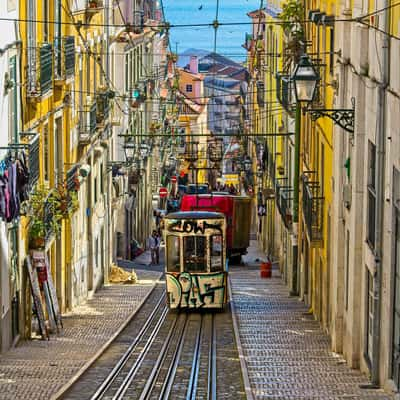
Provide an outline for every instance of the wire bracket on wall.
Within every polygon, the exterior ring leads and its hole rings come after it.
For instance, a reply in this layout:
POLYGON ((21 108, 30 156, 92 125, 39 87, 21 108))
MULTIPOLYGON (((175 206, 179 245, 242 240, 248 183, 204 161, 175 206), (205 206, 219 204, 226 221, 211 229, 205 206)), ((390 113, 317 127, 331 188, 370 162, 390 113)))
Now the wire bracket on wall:
POLYGON ((331 119, 334 123, 338 125, 343 129, 352 134, 354 133, 355 108, 355 101, 354 96, 351 100, 352 104, 352 109, 306 109, 305 111, 309 113, 313 122, 322 117, 327 117, 331 119))

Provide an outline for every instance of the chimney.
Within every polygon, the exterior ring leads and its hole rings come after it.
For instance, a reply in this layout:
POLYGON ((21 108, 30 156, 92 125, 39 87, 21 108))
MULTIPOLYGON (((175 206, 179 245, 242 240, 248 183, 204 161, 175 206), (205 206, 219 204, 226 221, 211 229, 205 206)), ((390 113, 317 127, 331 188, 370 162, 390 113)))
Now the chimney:
POLYGON ((189 69, 191 73, 198 74, 199 70, 198 69, 198 57, 196 56, 191 56, 190 59, 190 67, 189 69))

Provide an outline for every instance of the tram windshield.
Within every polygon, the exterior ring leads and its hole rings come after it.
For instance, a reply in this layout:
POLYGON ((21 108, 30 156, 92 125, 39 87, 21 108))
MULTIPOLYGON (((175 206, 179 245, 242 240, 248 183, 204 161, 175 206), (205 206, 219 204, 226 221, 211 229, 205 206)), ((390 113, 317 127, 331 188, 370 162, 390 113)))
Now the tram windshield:
POLYGON ((222 243, 223 243, 221 235, 214 235, 210 237, 211 245, 211 272, 221 271, 222 269, 222 252, 223 248, 222 243))
POLYGON ((171 235, 167 237, 167 252, 168 250, 167 259, 167 271, 170 272, 180 272, 180 237, 171 235))
POLYGON ((207 240, 205 236, 187 236, 183 238, 183 242, 184 270, 188 272, 207 272, 207 259, 206 240, 207 240))

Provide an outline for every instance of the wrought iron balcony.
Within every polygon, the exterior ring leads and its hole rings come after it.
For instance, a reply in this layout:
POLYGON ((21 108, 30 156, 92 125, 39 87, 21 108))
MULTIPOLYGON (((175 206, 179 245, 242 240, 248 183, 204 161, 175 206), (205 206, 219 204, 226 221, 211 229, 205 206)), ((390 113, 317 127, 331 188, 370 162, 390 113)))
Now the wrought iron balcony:
POLYGON ((96 120, 98 125, 104 126, 106 121, 109 117, 110 113, 110 99, 108 95, 108 92, 102 92, 104 93, 99 93, 97 96, 97 109, 96 120))
POLYGON ((278 178, 275 185, 275 194, 276 204, 279 212, 282 218, 282 220, 287 229, 290 230, 292 227, 292 196, 293 188, 290 186, 282 186, 279 182, 284 179, 278 180, 278 178))
POLYGON ((307 230, 307 232, 310 242, 315 243, 321 242, 323 238, 323 218, 324 198, 321 194, 320 186, 318 182, 309 181, 309 176, 303 175, 302 180, 303 187, 302 196, 303 214, 304 220, 307 230))
POLYGON ((277 98, 279 102, 284 108, 288 112, 292 112, 292 105, 294 102, 292 87, 290 80, 290 76, 277 73, 276 76, 276 84, 277 98))
POLYGON ((48 93, 50 93, 52 89, 53 79, 53 49, 51 43, 42 43, 30 60, 27 72, 27 96, 32 99, 40 98, 48 93))
POLYGON ((263 107, 265 103, 265 87, 264 82, 260 81, 257 81, 256 85, 257 87, 257 102, 260 107, 263 107))
POLYGON ((75 71, 75 40, 74 36, 65 36, 59 39, 55 39, 54 43, 55 53, 55 78, 56 82, 63 82, 74 77, 75 71))
POLYGON ((86 0, 86 12, 89 13, 94 14, 99 12, 103 9, 104 3, 103 5, 103 0, 86 0))
POLYGON ((80 127, 80 132, 79 139, 82 144, 86 144, 90 142, 96 131, 97 127, 97 103, 93 101, 93 103, 86 105, 81 112, 80 127))

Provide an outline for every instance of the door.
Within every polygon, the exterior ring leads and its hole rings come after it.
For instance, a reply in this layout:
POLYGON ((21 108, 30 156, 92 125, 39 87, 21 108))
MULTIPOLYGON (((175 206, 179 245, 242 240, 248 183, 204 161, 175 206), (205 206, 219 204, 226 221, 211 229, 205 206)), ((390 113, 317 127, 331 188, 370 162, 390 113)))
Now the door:
POLYGON ((394 256, 395 268, 394 293, 393 316, 392 362, 392 378, 399 390, 400 384, 400 211, 396 209, 395 228, 394 256))

